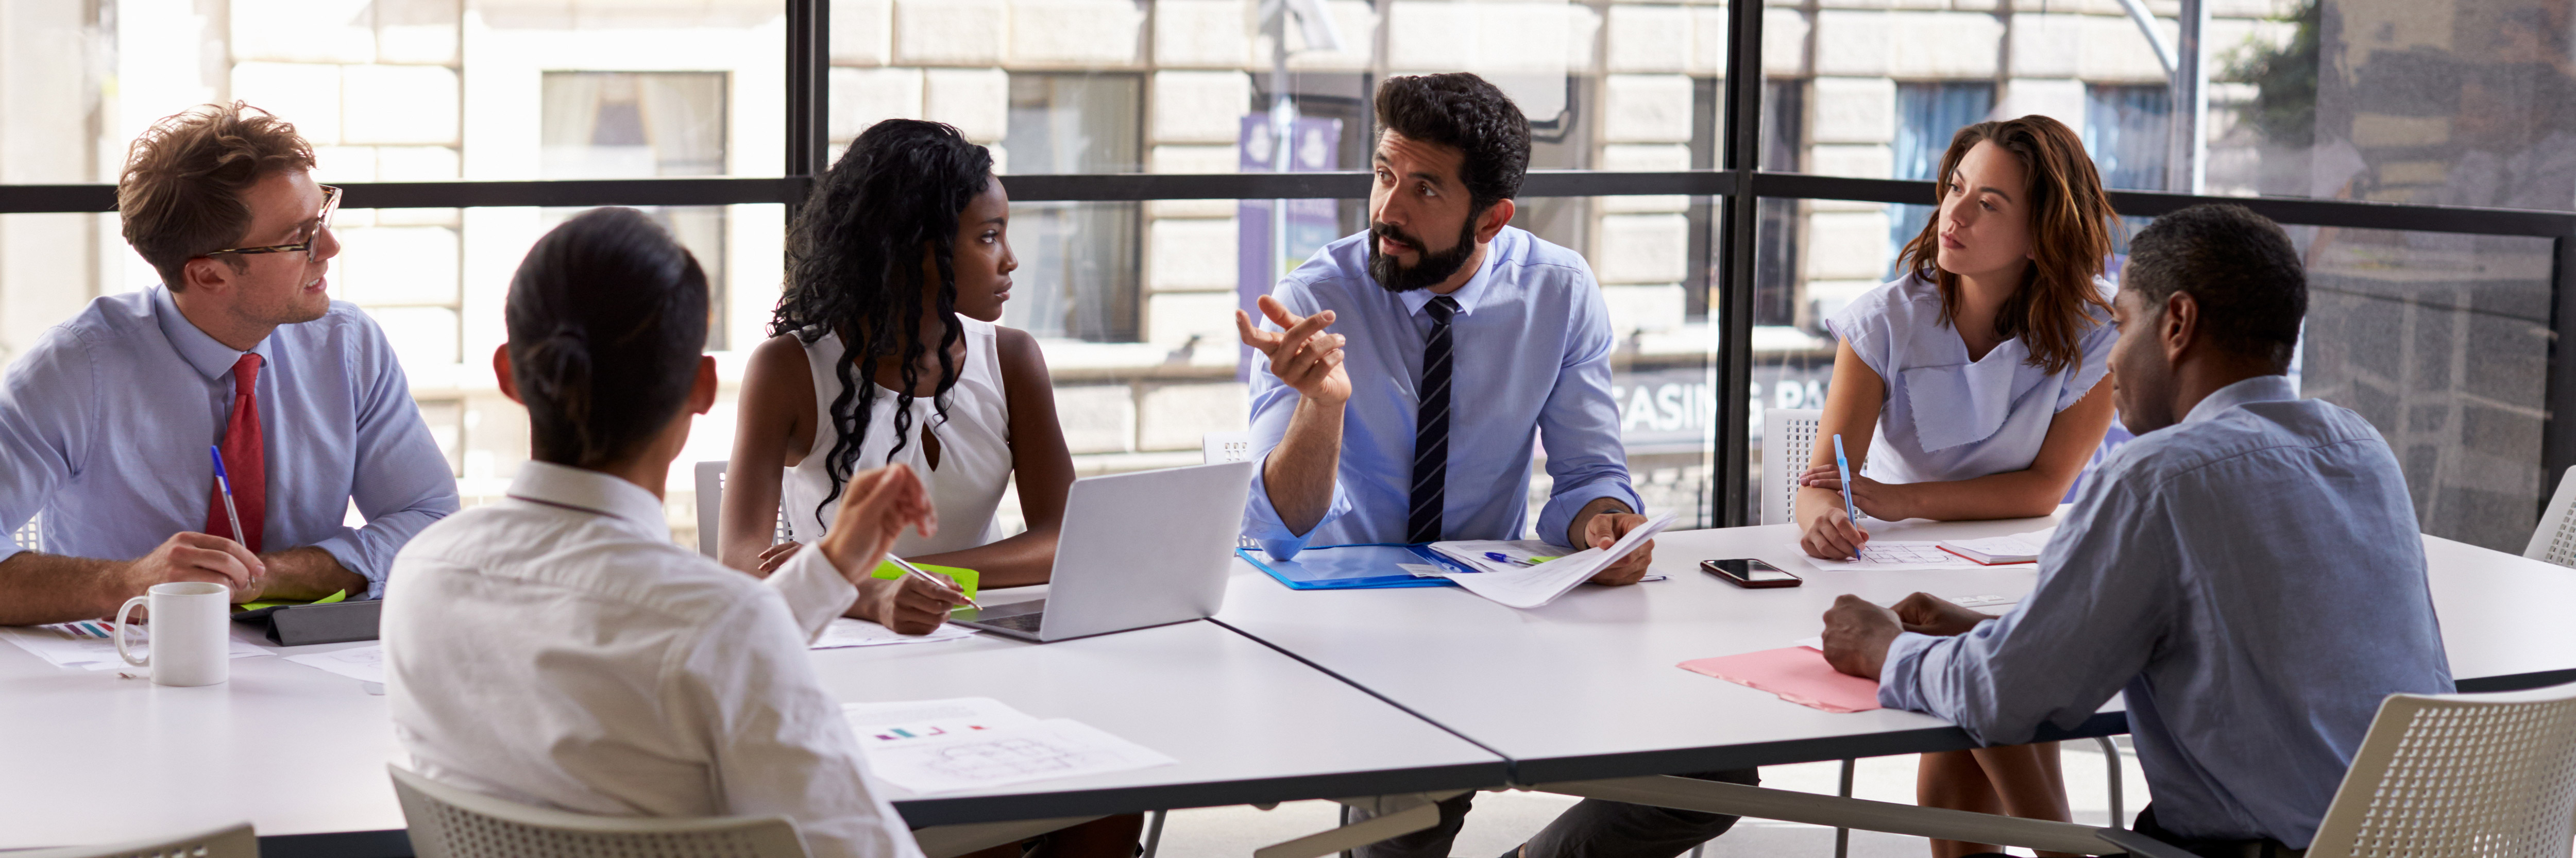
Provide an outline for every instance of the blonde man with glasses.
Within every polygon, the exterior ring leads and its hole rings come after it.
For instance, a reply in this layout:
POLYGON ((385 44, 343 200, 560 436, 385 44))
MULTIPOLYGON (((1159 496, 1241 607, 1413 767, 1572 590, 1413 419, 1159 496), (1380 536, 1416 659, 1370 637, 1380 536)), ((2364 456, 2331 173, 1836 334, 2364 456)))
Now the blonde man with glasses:
POLYGON ((151 289, 102 297, 47 333, 0 375, 0 527, 14 533, 40 513, 41 551, 0 545, 0 625, 24 625, 104 616, 154 583, 209 580, 231 585, 235 600, 381 597, 393 555, 420 529, 459 508, 453 476, 410 397, 407 381, 381 328, 351 304, 330 300, 327 275, 340 246, 329 225, 340 193, 311 179, 312 149, 289 122, 236 102, 201 106, 157 122, 133 144, 117 191, 124 236, 162 281, 151 289), (352 504, 367 521, 362 528, 343 524, 352 504), (229 479, 229 500, 215 478, 218 456, 229 479))

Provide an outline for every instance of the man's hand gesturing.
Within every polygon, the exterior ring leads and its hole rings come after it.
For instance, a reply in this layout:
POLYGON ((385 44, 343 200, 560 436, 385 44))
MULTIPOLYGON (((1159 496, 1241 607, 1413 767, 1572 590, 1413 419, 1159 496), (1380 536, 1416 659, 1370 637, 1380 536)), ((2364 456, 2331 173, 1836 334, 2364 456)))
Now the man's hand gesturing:
POLYGON ((1270 371, 1305 398, 1323 405, 1340 405, 1351 396, 1351 384, 1343 366, 1345 337, 1323 332, 1336 318, 1330 309, 1304 318, 1290 313, 1281 301, 1265 295, 1258 300, 1258 306, 1268 319, 1285 330, 1276 333, 1259 329, 1245 312, 1236 310, 1239 334, 1242 342, 1267 356, 1270 371))

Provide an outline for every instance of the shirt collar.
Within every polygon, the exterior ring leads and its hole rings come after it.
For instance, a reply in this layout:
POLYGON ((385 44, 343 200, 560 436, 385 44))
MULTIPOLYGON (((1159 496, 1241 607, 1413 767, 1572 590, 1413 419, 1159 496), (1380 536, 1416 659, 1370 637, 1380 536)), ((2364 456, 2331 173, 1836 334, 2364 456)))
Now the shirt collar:
POLYGON ((596 471, 531 460, 521 466, 507 494, 512 498, 599 514, 630 523, 654 538, 668 540, 670 536, 661 501, 648 491, 624 479, 596 471))
POLYGON ((210 380, 219 381, 230 375, 242 354, 257 354, 261 356, 263 369, 274 364, 269 347, 273 337, 265 338, 248 352, 238 351, 213 338, 199 328, 180 311, 166 286, 154 286, 149 291, 156 321, 166 338, 189 364, 210 380))
MULTIPOLYGON (((1458 304, 1457 315, 1470 315, 1489 288, 1498 259, 1505 253, 1504 235, 1509 233, 1508 229, 1486 245, 1484 256, 1475 275, 1466 283, 1448 295, 1458 304)), ((1427 288, 1396 293, 1407 309, 1409 315, 1420 315, 1436 294, 1427 288)))
POLYGON ((2215 418, 2226 410, 2242 405, 2263 402, 2297 400, 2298 392, 2286 375, 2262 375, 2239 381, 2211 392, 2192 408, 2182 422, 2186 423, 2215 418))

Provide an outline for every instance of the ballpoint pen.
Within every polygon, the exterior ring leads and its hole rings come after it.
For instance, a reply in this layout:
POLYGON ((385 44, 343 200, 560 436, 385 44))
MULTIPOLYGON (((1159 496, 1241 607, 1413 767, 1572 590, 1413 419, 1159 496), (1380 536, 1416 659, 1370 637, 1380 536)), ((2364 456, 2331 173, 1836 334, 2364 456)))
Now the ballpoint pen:
POLYGON ((931 574, 890 553, 886 555, 886 560, 904 570, 907 576, 916 576, 930 583, 941 585, 957 590, 968 606, 980 610, 981 606, 972 598, 963 593, 962 587, 952 580, 931 574))
POLYGON ((215 474, 234 541, 247 545, 237 511, 233 494, 218 445, 210 445, 210 454, 213 460, 215 474))
POLYGON ((1503 553, 1502 552, 1484 552, 1485 557, 1493 561, 1521 566, 1531 566, 1538 565, 1534 559, 1517 559, 1503 553))

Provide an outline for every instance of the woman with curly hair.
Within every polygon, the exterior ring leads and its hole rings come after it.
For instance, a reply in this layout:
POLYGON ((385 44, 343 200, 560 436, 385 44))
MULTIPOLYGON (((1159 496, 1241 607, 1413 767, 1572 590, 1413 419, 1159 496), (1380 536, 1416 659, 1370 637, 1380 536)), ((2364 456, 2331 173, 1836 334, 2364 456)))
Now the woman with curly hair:
MULTIPOLYGON (((787 284, 766 340, 754 349, 745 373, 721 516, 721 558, 728 566, 763 575, 825 532, 853 474, 892 463, 907 463, 926 485, 941 523, 934 536, 906 535, 890 552, 914 561, 978 569, 985 588, 1043 583, 1050 572, 1073 465, 1056 419, 1050 375, 1033 336, 997 325, 1018 264, 1007 241, 1008 202, 988 151, 942 123, 896 119, 866 129, 824 177, 789 229, 787 284), (1015 475, 1028 531, 1000 539, 993 514, 1015 475), (783 499, 788 538, 775 537, 783 499)), ((937 628, 960 597, 949 588, 910 577, 869 582, 848 614, 915 635, 937 628)))

